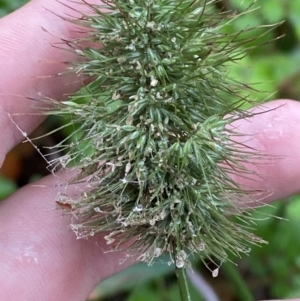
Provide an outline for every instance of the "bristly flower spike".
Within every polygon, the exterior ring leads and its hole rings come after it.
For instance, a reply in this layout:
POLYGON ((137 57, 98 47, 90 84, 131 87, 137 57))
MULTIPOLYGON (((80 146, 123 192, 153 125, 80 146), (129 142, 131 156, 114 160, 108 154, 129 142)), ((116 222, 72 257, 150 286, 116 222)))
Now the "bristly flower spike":
POLYGON ((54 162, 54 166, 60 165, 64 169, 75 169, 80 172, 70 183, 87 183, 88 190, 69 204, 69 212, 75 217, 71 225, 78 237, 86 237, 102 232, 106 233, 105 240, 116 250, 129 240, 136 238, 130 249, 141 260, 151 263, 163 253, 168 252, 178 269, 189 265, 189 255, 193 253, 220 263, 226 261, 228 252, 238 256, 249 251, 249 244, 259 244, 265 242, 251 233, 247 218, 238 206, 238 202, 255 201, 255 192, 242 186, 234 181, 232 175, 237 174, 251 177, 252 172, 245 167, 245 163, 259 158, 260 154, 238 142, 240 134, 230 125, 237 120, 251 117, 252 113, 243 110, 243 105, 249 102, 245 95, 250 87, 229 78, 227 65, 242 58, 251 47, 244 46, 253 41, 244 37, 242 32, 228 33, 227 27, 238 15, 217 11, 215 7, 217 0, 104 0, 98 4, 82 3, 90 8, 92 14, 84 14, 73 22, 87 31, 87 36, 69 43, 79 58, 70 68, 71 72, 88 76, 92 80, 86 86, 53 109, 50 113, 70 118, 75 130, 70 137, 71 143, 68 154, 54 162), (241 225, 231 221, 231 215, 237 215, 246 222, 241 225))

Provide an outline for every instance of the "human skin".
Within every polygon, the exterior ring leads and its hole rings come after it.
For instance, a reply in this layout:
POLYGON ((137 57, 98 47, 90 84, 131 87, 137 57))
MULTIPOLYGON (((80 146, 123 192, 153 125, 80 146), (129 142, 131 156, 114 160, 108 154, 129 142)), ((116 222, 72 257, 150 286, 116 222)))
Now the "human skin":
MULTIPOLYGON (((57 177, 49 176, 20 189, 0 204, 0 281, 1 285, 0 300, 44 300, 83 301, 100 281, 121 270, 134 261, 128 260, 121 266, 118 261, 124 258, 124 253, 104 253, 107 248, 102 235, 98 235, 87 240, 77 240, 73 232, 68 229, 69 218, 62 216, 61 212, 55 209, 55 201, 58 191, 54 186, 57 182, 57 177)), ((74 76, 57 76, 74 57, 73 53, 54 47, 62 39, 70 39, 78 35, 78 30, 70 23, 55 15, 54 12, 61 16, 77 15, 70 7, 83 8, 67 0, 32 0, 23 8, 0 20, 0 124, 1 132, 0 155, 0 166, 11 148, 25 138, 10 118, 25 132, 29 134, 43 121, 44 116, 37 114, 35 99, 50 98, 60 100, 80 87, 82 79, 74 76)), ((266 200, 270 202, 300 192, 300 154, 299 150, 300 140, 300 102, 289 100, 278 100, 266 104, 262 110, 272 110, 267 113, 257 115, 249 120, 239 121, 238 128, 253 137, 246 143, 251 147, 255 147, 275 160, 254 167, 264 180, 252 181, 250 187, 273 192, 266 200)), ((244 178, 236 178, 239 182, 244 183, 244 178)))

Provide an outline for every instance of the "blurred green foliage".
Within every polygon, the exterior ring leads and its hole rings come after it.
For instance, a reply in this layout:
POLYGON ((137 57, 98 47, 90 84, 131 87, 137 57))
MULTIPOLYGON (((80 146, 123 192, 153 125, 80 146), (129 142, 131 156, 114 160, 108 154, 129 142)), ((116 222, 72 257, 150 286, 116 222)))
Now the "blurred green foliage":
POLYGON ((15 10, 29 1, 27 0, 0 0, 0 17, 1 17, 15 10))
MULTIPOLYGON (((224 272, 220 271, 220 276, 210 282, 220 296, 220 300, 225 300, 225 296, 229 290, 233 291, 231 300, 250 300, 245 295, 249 293, 256 299, 289 298, 300 297, 300 232, 300 196, 294 196, 287 200, 275 203, 272 207, 267 207, 257 210, 252 214, 257 218, 256 233, 270 243, 260 248, 253 248, 249 257, 243 258, 228 270, 224 264, 224 272), (219 284, 224 281, 227 283, 222 291, 219 284), (247 289, 248 293, 242 293, 247 289)), ((246 57, 235 64, 228 66, 231 76, 242 82, 249 83, 255 83, 255 88, 265 91, 263 97, 268 99, 287 98, 300 99, 300 1, 292 0, 258 0, 253 6, 253 12, 233 22, 228 29, 234 31, 259 25, 263 27, 254 33, 244 33, 248 35, 259 34, 267 30, 267 26, 278 22, 277 28, 261 38, 261 44, 246 57)), ((162 265, 156 264, 150 268, 142 264, 139 264, 106 281, 95 290, 93 300, 108 300, 109 296, 125 292, 118 300, 136 301, 179 300, 178 290, 170 274, 171 268, 166 264, 162 265)), ((238 12, 249 6, 252 0, 222 0, 217 5, 217 9, 224 11, 232 8, 238 12)), ((26 0, 0 0, 0 17, 5 15, 27 2, 26 0)), ((0 197, 2 198, 15 189, 15 184, 0 177, 0 197)), ((195 262, 195 272, 206 274, 200 263, 195 262)), ((254 91, 251 98, 261 100, 262 94, 254 91)), ((200 300, 198 293, 193 290, 194 300, 200 300)))
POLYGON ((4 199, 6 197, 12 193, 16 190, 17 186, 13 181, 4 177, 0 175, 0 200, 4 199))

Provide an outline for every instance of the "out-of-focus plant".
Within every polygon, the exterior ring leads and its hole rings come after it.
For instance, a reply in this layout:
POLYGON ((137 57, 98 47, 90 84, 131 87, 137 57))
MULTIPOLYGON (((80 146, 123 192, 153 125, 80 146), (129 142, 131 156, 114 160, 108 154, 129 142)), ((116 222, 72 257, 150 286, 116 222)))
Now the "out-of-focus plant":
POLYGON ((9 13, 15 10, 27 2, 29 1, 27 0, 0 0, 0 17, 4 16, 9 13))

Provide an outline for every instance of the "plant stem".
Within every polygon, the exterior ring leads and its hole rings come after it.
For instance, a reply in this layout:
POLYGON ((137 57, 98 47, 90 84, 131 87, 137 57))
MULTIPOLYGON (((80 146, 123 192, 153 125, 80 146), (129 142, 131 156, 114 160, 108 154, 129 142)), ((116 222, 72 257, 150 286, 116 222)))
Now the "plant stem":
POLYGON ((234 286, 237 295, 240 300, 247 301, 254 301, 254 299, 247 285, 241 276, 239 272, 235 266, 231 263, 224 263, 222 267, 227 276, 231 282, 234 286))
POLYGON ((175 264, 175 271, 179 288, 180 293, 181 297, 181 301, 191 301, 191 299, 188 284, 187 280, 186 269, 185 267, 181 268, 178 268, 175 264))

